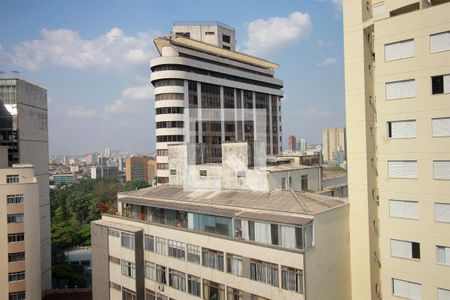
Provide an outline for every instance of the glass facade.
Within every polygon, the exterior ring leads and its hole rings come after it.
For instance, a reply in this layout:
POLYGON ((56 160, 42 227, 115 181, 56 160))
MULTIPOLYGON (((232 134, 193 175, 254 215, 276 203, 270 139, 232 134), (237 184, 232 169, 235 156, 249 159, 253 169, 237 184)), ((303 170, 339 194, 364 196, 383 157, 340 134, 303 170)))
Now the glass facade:
POLYGON ((8 158, 10 165, 19 162, 18 137, 18 110, 17 87, 16 80, 0 80, 0 146, 8 146, 8 158))

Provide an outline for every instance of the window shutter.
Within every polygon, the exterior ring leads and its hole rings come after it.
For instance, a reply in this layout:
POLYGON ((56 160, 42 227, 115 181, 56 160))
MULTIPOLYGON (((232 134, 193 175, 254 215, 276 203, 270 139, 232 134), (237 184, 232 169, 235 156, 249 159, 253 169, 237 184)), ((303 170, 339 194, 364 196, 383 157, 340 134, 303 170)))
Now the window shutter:
POLYGON ((407 246, 406 244, 407 242, 396 240, 391 240, 391 255, 397 257, 408 257, 406 256, 407 252, 407 246))
POLYGON ((416 178, 417 174, 417 161, 389 161, 388 164, 388 176, 391 178, 416 178))
POLYGON ((441 118, 437 119, 433 119, 432 122, 433 133, 433 137, 441 137, 450 136, 450 118, 441 118))
POLYGON ((437 222, 441 222, 450 223, 450 204, 439 203, 435 203, 435 219, 437 222))
POLYGON ((408 282, 409 294, 408 292, 409 299, 416 300, 420 300, 422 299, 421 292, 421 285, 419 284, 408 282))
POLYGON ((402 94, 402 86, 401 82, 388 82, 390 83, 386 83, 386 100, 400 99, 402 94))
POLYGON ((438 300, 450 300, 450 290, 446 290, 444 289, 438 288, 438 300))
POLYGON ((430 36, 430 40, 431 46, 430 44, 431 53, 433 53, 445 51, 450 50, 450 31, 446 32, 444 32, 436 34, 430 36))
POLYGON ((450 247, 445 247, 445 263, 448 265, 450 265, 450 247))
POLYGON ((393 286, 394 294, 398 296, 407 297, 408 293, 408 284, 406 281, 395 279, 393 279, 393 286))
POLYGON ((403 217, 404 207, 404 201, 391 200, 389 201, 390 211, 390 216, 393 217, 403 217))
POLYGON ((401 48, 399 43, 393 43, 385 46, 385 60, 388 61, 396 60, 400 58, 401 56, 401 48))
POLYGON ((402 88, 402 97, 400 98, 409 98, 416 97, 416 87, 415 80, 406 80, 401 82, 402 88))
POLYGON ((450 180, 450 161, 433 161, 433 167, 434 179, 449 180, 450 180))
POLYGON ((404 216, 405 218, 418 219, 419 217, 419 207, 418 202, 408 201, 403 201, 404 203, 404 216))
POLYGON ((444 78, 444 92, 445 94, 450 93, 450 75, 445 75, 444 78))
POLYGON ((402 41, 400 44, 400 58, 405 58, 414 57, 414 40, 412 39, 413 40, 402 41))
POLYGON ((416 136, 416 121, 394 121, 396 122, 391 122, 391 138, 415 138, 416 136))

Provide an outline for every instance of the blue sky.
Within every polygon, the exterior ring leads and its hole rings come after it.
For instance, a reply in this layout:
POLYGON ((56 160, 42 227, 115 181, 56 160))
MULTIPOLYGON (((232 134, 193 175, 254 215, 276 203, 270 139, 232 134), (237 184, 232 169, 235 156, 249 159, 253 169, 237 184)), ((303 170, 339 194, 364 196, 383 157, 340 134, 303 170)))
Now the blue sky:
POLYGON ((152 89, 149 85, 149 60, 156 55, 152 40, 154 36, 170 32, 173 21, 219 21, 236 28, 238 50, 254 54, 282 65, 276 72, 276 76, 284 81, 283 120, 284 144, 289 134, 305 137, 309 143, 320 143, 322 127, 343 127, 345 122, 343 66, 342 19, 339 0, 304 0, 300 1, 246 0, 208 1, 204 0, 140 1, 135 0, 121 1, 68 1, 48 0, 34 1, 0 0, 0 70, 8 73, 12 70, 18 70, 22 77, 44 86, 48 89, 49 101, 49 126, 50 154, 78 154, 102 150, 106 147, 131 152, 154 152, 154 111, 152 89))

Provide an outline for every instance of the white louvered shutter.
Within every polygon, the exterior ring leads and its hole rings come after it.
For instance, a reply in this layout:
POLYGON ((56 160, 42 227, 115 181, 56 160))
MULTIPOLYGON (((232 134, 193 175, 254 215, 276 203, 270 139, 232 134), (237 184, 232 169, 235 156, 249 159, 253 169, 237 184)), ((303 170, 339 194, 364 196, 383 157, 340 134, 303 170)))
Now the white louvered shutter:
POLYGON ((445 51, 450 50, 450 31, 446 31, 448 32, 444 32, 436 34, 430 36, 430 47, 431 53, 433 53, 445 51))
POLYGON ((403 161, 403 178, 416 178, 417 176, 417 162, 415 161, 403 161))
POLYGON ((445 75, 444 78, 444 92, 445 94, 450 93, 450 75, 445 75))
POLYGON ((394 121, 396 122, 391 122, 391 138, 415 138, 416 136, 416 121, 394 121))
POLYGON ((396 296, 407 297, 409 293, 408 290, 408 282, 402 280, 394 279, 393 280, 393 287, 394 293, 396 296))
POLYGON ((390 216, 393 217, 403 217, 404 207, 404 201, 390 200, 389 202, 390 212, 390 216))
POLYGON ((434 179, 449 180, 450 180, 450 161, 433 161, 433 167, 434 179))
POLYGON ((402 41, 400 44, 400 58, 405 58, 414 57, 414 40, 408 40, 406 41, 402 41))
POLYGON ((400 82, 388 82, 390 83, 386 83, 386 100, 400 99, 402 95, 402 83, 400 82))
POLYGON ((450 247, 445 247, 445 261, 447 265, 450 265, 450 247))
POLYGON ((414 219, 418 219, 419 217, 419 206, 418 202, 410 201, 403 201, 404 203, 404 217, 407 218, 414 219))
POLYGON ((400 47, 399 43, 394 43, 386 45, 385 46, 385 61, 389 61, 396 60, 400 58, 400 47))
POLYGON ((412 256, 412 247, 410 242, 397 240, 391 240, 391 255, 397 257, 407 258, 411 258, 412 256))
POLYGON ((450 204, 439 203, 435 203, 435 219, 437 222, 441 222, 450 223, 450 204))
POLYGON ((450 300, 450 290, 449 290, 438 288, 438 300, 450 300))
POLYGON ((406 80, 401 82, 402 87, 400 88, 402 89, 401 93, 402 97, 400 98, 409 98, 416 97, 416 85, 415 80, 406 80))
POLYGON ((408 282, 408 295, 409 299, 416 300, 421 300, 422 298, 421 286, 420 284, 408 282))
POLYGON ((384 2, 380 2, 382 3, 373 4, 372 10, 372 14, 374 17, 380 15, 384 13, 385 9, 385 7, 384 2))
POLYGON ((440 118, 438 119, 433 119, 432 121, 433 137, 441 137, 450 136, 450 118, 440 118))

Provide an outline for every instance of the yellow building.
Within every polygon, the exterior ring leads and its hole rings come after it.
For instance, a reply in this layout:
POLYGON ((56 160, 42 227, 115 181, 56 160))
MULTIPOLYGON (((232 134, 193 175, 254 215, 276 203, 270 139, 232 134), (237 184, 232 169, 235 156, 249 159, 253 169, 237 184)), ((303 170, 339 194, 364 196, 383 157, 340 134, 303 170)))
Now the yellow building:
POLYGON ((322 134, 322 139, 323 147, 322 149, 323 161, 327 162, 330 161, 336 161, 340 160, 336 158, 336 152, 341 151, 344 155, 343 159, 345 159, 346 143, 346 135, 345 128, 324 128, 322 134))
POLYGON ((350 209, 350 241, 352 273, 352 299, 410 299, 439 300, 450 299, 450 67, 450 0, 396 0, 376 1, 344 0, 345 88, 346 92, 348 181, 350 209))

